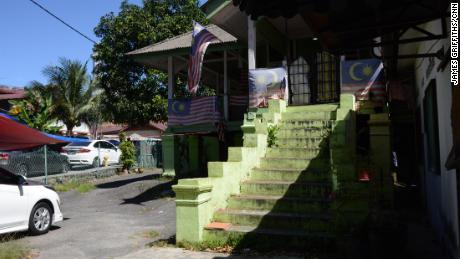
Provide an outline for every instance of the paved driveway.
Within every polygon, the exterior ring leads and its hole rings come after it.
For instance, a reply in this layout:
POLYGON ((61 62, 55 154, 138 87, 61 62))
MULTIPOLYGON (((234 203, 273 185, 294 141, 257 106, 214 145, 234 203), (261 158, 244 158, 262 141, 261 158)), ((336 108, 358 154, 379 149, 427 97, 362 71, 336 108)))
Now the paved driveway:
POLYGON ((156 238, 166 238, 175 234, 175 201, 171 198, 170 183, 158 180, 159 173, 145 174, 113 177, 107 182, 98 185, 96 189, 88 193, 81 194, 73 191, 60 194, 63 204, 63 209, 65 220, 47 234, 42 236, 27 236, 21 239, 38 252, 38 258, 112 258, 129 254, 145 247, 146 244, 154 240, 149 234, 156 230, 160 235, 156 238))

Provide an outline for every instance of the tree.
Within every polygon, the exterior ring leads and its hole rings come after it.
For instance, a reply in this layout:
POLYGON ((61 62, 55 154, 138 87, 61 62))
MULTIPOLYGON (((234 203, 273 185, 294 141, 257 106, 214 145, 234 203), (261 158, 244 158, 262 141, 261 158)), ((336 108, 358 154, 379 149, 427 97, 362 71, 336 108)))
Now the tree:
POLYGON ((96 83, 88 76, 87 71, 86 63, 84 64, 79 61, 74 60, 74 61, 64 58, 60 58, 58 66, 48 66, 43 71, 44 75, 48 77, 49 82, 48 91, 52 92, 55 107, 55 116, 67 126, 67 135, 73 135, 73 128, 80 125, 81 122, 95 104, 95 101, 102 91, 96 87, 96 83))
POLYGON ((198 7, 198 0, 145 0, 142 7, 123 1, 121 5, 119 14, 110 13, 102 17, 94 30, 96 35, 102 39, 94 47, 96 67, 95 71, 107 95, 102 101, 107 108, 112 114, 112 121, 119 123, 128 123, 132 125, 144 124, 151 120, 158 121, 166 121, 167 113, 167 76, 163 73, 137 64, 126 57, 125 53, 166 39, 173 36, 183 33, 192 29, 192 19, 202 23, 206 23, 204 15, 198 7))
POLYGON ((41 86, 37 82, 33 82, 31 88, 26 89, 26 97, 21 100, 10 100, 12 107, 9 112, 9 113, 28 125, 29 126, 38 130, 53 134, 58 132, 60 127, 56 126, 56 118, 54 115, 56 107, 53 102, 53 97, 51 92, 41 86))

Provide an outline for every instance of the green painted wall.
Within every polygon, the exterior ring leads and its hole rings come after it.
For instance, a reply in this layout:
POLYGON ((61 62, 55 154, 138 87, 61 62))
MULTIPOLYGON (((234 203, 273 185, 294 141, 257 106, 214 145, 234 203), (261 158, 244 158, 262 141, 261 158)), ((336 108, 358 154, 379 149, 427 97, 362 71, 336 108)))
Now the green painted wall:
POLYGON ((208 161, 219 161, 220 155, 220 144, 217 138, 218 137, 210 136, 203 136, 203 144, 205 155, 208 161))
POLYGON ((164 134, 162 137, 162 143, 163 161, 164 175, 170 177, 175 177, 176 173, 176 163, 175 158, 176 158, 175 154, 177 154, 177 143, 176 143, 174 135, 170 134, 164 134))

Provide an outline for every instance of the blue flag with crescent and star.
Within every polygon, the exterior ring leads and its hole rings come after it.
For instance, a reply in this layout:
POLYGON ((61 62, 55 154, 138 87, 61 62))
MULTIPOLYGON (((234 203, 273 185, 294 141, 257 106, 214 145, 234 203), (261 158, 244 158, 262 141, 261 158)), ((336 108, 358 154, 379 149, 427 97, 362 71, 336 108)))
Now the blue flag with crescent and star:
POLYGON ((287 101, 288 97, 287 84, 287 73, 286 69, 282 67, 276 68, 268 68, 250 69, 248 77, 249 95, 249 107, 267 107, 268 103, 268 99, 283 99, 287 101))
POLYGON ((362 59, 358 60, 347 60, 341 62, 341 93, 354 93, 358 100, 366 100, 370 99, 383 100, 386 95, 383 72, 383 63, 378 59, 362 59))
POLYGON ((168 99, 168 125, 189 125, 201 123, 211 123, 218 122, 222 119, 222 115, 220 107, 220 99, 216 96, 208 96, 204 97, 196 97, 189 99, 168 99))

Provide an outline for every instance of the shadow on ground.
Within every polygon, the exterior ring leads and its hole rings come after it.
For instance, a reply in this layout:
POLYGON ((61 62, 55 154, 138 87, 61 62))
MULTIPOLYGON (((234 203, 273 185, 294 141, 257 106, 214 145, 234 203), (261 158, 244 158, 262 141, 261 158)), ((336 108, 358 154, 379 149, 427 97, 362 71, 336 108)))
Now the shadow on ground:
POLYGON ((128 204, 132 204, 141 205, 145 202, 147 202, 158 199, 167 198, 171 198, 175 197, 175 193, 172 190, 171 186, 175 184, 177 182, 173 181, 167 181, 169 182, 164 182, 156 185, 146 190, 138 195, 131 198, 126 199, 122 199, 124 200, 121 204, 121 205, 128 204))
POLYGON ((109 182, 96 185, 97 188, 104 189, 116 188, 129 184, 133 183, 138 182, 149 180, 155 180, 159 179, 160 175, 158 174, 150 174, 152 175, 147 175, 142 177, 138 177, 127 179, 109 182))

